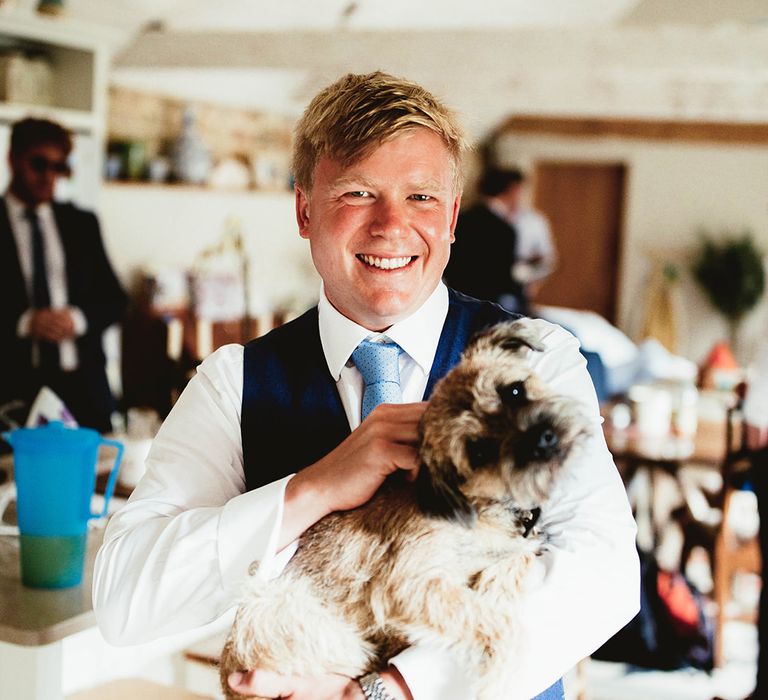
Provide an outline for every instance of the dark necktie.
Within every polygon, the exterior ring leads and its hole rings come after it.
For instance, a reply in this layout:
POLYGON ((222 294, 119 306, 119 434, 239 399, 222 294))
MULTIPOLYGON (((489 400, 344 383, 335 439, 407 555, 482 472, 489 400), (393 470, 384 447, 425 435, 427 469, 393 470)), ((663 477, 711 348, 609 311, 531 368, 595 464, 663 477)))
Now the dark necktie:
POLYGON ((381 403, 402 403, 402 394, 400 385, 399 366, 399 356, 402 350, 398 344, 392 342, 380 343, 363 340, 352 354, 352 359, 363 377, 365 385, 363 396, 361 413, 363 421, 373 409, 381 403))
MULTIPOLYGON (((38 216, 34 209, 26 209, 25 215, 29 222, 31 234, 33 267, 32 306, 37 309, 50 307, 50 294, 48 284, 43 236, 38 216)), ((59 358, 58 345, 38 340, 40 369, 56 369, 59 365, 59 358)))
POLYGON ((38 216, 34 209, 27 209, 25 215, 29 222, 31 234, 33 265, 33 277, 32 306, 35 308, 46 308, 50 306, 50 297, 48 285, 43 237, 38 216))

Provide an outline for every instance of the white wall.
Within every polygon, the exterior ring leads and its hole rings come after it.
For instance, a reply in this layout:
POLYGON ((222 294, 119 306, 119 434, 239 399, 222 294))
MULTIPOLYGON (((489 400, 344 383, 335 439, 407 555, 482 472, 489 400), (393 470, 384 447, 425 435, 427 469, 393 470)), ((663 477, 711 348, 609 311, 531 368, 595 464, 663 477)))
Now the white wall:
POLYGON ((318 294, 319 280, 312 266, 307 242, 299 237, 295 219, 292 193, 227 192, 188 187, 156 187, 147 185, 109 184, 102 188, 99 210, 105 241, 116 271, 126 285, 130 285, 135 272, 145 266, 189 269, 202 251, 219 243, 228 217, 240 219, 250 260, 252 307, 258 310, 262 304, 284 307, 307 307, 318 294))
MULTIPOLYGON (((613 138, 576 138, 508 135, 499 144, 503 161, 530 167, 535 160, 623 162, 627 167, 623 241, 620 264, 618 325, 635 338, 641 327, 645 312, 644 294, 651 257, 658 254, 680 265, 685 272, 679 295, 680 353, 699 362, 715 340, 726 336, 727 326, 695 287, 687 268, 701 228, 708 227, 713 234, 729 230, 735 234, 746 228, 751 229, 758 244, 768 254, 768 146, 735 146, 653 142, 613 138)), ((759 335, 765 332, 768 312, 764 301, 745 321, 741 351, 742 358, 749 358, 759 335)))

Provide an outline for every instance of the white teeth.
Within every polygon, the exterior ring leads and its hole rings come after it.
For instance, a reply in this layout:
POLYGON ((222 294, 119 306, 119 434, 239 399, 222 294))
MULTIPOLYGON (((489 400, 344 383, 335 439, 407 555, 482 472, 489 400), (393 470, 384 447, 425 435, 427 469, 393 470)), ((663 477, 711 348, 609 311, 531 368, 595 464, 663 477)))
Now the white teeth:
POLYGON ((358 257, 367 264, 382 269, 389 270, 401 268, 411 262, 412 256, 395 258, 381 258, 368 255, 359 255, 358 257))

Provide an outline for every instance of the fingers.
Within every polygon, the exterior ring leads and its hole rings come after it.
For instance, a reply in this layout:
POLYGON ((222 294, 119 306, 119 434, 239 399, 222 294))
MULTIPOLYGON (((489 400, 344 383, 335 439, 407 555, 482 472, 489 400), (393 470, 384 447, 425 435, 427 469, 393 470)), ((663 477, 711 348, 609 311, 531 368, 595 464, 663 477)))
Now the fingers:
POLYGON ((390 453, 390 458, 394 467, 399 470, 412 471, 417 470, 419 465, 417 448, 407 445, 398 443, 394 443, 388 446, 390 453))
POLYGON ((267 670, 259 669, 248 672, 233 672, 228 678, 228 683, 231 688, 240 694, 247 696, 255 696, 267 698, 275 698, 288 697, 292 692, 289 686, 290 678, 267 670))
POLYGON ((418 440, 418 426, 426 407, 425 402, 406 404, 382 404, 375 408, 360 426, 363 430, 388 436, 392 441, 414 443, 418 440))
POLYGON ((66 309, 51 309, 47 308, 37 310, 32 317, 30 325, 30 332, 33 337, 48 342, 58 342, 70 338, 74 335, 74 323, 70 314, 66 309))
POLYGON ((236 672, 229 675, 228 682, 230 688, 242 695, 264 698, 289 698, 295 700, 328 700, 345 697, 344 690, 351 682, 349 678, 336 674, 329 674, 313 677, 292 676, 282 675, 263 669, 258 669, 248 672, 236 672))

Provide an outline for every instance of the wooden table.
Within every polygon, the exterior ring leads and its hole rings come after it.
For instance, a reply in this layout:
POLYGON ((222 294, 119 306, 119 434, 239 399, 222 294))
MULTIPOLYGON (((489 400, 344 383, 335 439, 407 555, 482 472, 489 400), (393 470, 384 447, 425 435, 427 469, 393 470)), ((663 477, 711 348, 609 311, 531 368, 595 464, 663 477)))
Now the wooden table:
POLYGON ((8 535, 0 536, 0 698, 11 700, 63 700, 62 677, 63 670, 62 639, 94 626, 96 622, 91 599, 93 567, 96 554, 103 538, 103 529, 92 529, 89 534, 84 577, 81 585, 65 589, 34 589, 21 585, 18 536, 8 535))
POLYGON ((694 462, 710 465, 714 467, 721 465, 726 453, 726 440, 724 423, 700 423, 694 436, 682 436, 673 434, 661 435, 643 435, 632 426, 625 430, 612 430, 607 421, 604 430, 607 444, 626 483, 630 481, 640 467, 649 466, 662 469, 673 475, 682 464, 694 462))

